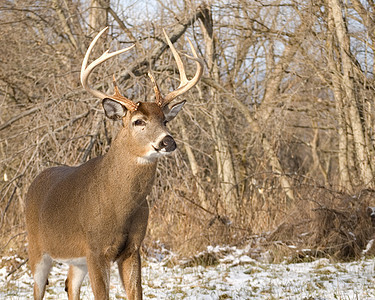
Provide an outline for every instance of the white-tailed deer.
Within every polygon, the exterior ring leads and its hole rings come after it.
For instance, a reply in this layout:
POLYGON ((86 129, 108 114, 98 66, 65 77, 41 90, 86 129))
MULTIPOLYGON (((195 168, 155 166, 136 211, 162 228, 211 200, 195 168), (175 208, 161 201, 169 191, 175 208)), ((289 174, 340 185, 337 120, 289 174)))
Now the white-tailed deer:
POLYGON ((200 79, 203 69, 203 65, 189 40, 194 57, 187 56, 196 62, 197 70, 191 81, 187 79, 181 59, 165 33, 166 39, 177 63, 181 84, 176 90, 163 97, 153 77, 149 73, 156 95, 156 102, 134 102, 121 95, 114 81, 115 94, 111 96, 97 90, 93 90, 88 83, 89 75, 96 66, 114 56, 129 50, 131 47, 111 53, 106 52, 87 67, 89 56, 96 42, 106 29, 103 29, 90 44, 82 64, 81 73, 81 81, 84 88, 93 95, 102 99, 106 116, 113 119, 121 119, 123 126, 106 154, 92 159, 77 167, 62 166, 50 168, 42 172, 30 186, 26 201, 26 221, 28 236, 29 261, 34 280, 34 299, 43 299, 48 275, 54 260, 70 264, 66 285, 69 299, 79 299, 82 281, 88 272, 95 299, 109 299, 110 264, 117 261, 119 271, 128 299, 142 299, 140 247, 145 235, 148 219, 149 209, 146 197, 150 192, 154 179, 158 158, 175 150, 176 144, 165 124, 174 118, 184 105, 184 101, 168 107, 169 103, 175 98, 193 87, 200 79))

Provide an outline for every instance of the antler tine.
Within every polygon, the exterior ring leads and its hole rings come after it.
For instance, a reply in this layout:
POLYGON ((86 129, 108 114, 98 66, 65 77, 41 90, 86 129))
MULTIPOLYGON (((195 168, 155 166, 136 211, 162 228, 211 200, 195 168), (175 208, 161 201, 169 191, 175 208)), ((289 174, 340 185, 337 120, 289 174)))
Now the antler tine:
POLYGON ((150 71, 148 73, 149 78, 150 76, 151 82, 152 82, 154 86, 155 98, 156 98, 155 102, 160 106, 162 106, 164 100, 162 96, 159 88, 157 84, 155 79, 150 71))
POLYGON ((110 98, 116 101, 124 104, 127 109, 134 112, 135 111, 138 109, 139 103, 134 103, 133 101, 122 95, 121 94, 116 82, 115 75, 113 75, 113 80, 114 88, 115 92, 114 93, 110 98))
POLYGON ((197 66, 197 70, 193 78, 190 80, 187 79, 185 70, 181 59, 175 48, 169 38, 164 29, 163 30, 164 34, 166 38, 168 44, 176 61, 177 65, 180 75, 180 84, 177 89, 171 92, 165 96, 163 101, 162 106, 169 104, 173 99, 182 94, 186 92, 190 89, 196 85, 202 75, 203 71, 203 62, 198 56, 193 45, 189 39, 188 40, 191 49, 194 57, 185 54, 186 57, 195 61, 197 66))
POLYGON ((110 98, 123 103, 127 109, 134 110, 135 105, 133 101, 122 96, 114 98, 114 96, 119 96, 117 95, 118 87, 114 94, 116 95, 110 96, 100 91, 94 89, 88 84, 88 80, 89 76, 95 67, 111 58, 120 54, 128 51, 133 48, 135 44, 127 48, 123 49, 110 53, 107 49, 102 55, 87 66, 88 60, 93 48, 97 41, 108 28, 108 26, 98 33, 89 46, 84 58, 81 69, 80 77, 82 85, 85 89, 87 91, 96 97, 103 99, 106 98, 110 98))

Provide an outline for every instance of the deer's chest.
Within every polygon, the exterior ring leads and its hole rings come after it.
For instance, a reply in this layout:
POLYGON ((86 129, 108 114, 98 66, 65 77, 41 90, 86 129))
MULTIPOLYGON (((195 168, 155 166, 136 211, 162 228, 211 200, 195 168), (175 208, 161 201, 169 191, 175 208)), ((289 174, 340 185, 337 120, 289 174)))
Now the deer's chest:
POLYGON ((127 255, 135 250, 139 249, 145 235, 147 227, 149 209, 147 204, 141 206, 131 214, 126 214, 126 219, 124 216, 122 219, 114 213, 101 218, 99 222, 90 230, 88 235, 90 246, 94 251, 103 254, 108 261, 115 261, 122 255, 127 255))

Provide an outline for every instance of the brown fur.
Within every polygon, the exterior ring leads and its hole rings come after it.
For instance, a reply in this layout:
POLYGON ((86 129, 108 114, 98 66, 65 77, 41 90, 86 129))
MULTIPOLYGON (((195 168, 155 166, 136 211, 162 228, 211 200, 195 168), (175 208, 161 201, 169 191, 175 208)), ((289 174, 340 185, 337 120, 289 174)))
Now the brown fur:
MULTIPOLYGON (((34 295, 35 299, 42 299, 44 292, 39 293, 40 289, 44 290, 44 272, 39 271, 44 265, 47 270, 49 264, 40 264, 46 254, 53 259, 67 260, 85 257, 95 299, 109 299, 109 269, 111 262, 117 261, 120 274, 127 292, 128 299, 142 299, 139 249, 144 238, 148 221, 149 209, 146 197, 150 192, 155 176, 157 159, 148 163, 141 164, 137 159, 146 153, 150 143, 163 134, 168 134, 164 124, 165 117, 161 108, 154 103, 142 103, 137 111, 127 113, 123 119, 123 126, 107 154, 93 159, 77 167, 60 166, 48 169, 41 173, 30 186, 26 201, 26 220, 29 244, 29 258, 31 269, 35 279, 34 295), (137 116, 147 120, 147 125, 145 129, 134 128, 132 122, 137 116), (42 280, 37 276, 43 276, 42 280)), ((74 275, 74 266, 71 266, 66 283, 69 299, 79 299, 79 288, 74 291, 73 284, 74 280, 79 281, 74 275)))

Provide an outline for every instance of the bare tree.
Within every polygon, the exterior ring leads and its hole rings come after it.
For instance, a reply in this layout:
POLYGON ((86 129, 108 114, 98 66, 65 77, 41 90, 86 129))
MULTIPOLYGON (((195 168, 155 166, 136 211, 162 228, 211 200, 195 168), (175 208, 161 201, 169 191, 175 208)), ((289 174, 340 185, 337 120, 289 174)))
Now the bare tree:
MULTIPOLYGON (((1 40, 0 57, 0 212, 4 244, 24 239, 23 202, 24 192, 35 175, 48 166, 59 164, 77 164, 108 150, 117 126, 110 126, 99 108, 99 103, 84 93, 79 83, 79 66, 92 35, 108 24, 113 49, 136 43, 135 56, 125 54, 108 63, 91 78, 91 84, 100 91, 111 92, 112 73, 116 74, 120 88, 132 99, 149 100, 153 98, 147 74, 150 70, 160 78, 158 84, 164 88, 177 85, 179 77, 161 37, 163 28, 168 32, 172 42, 179 44, 179 49, 187 49, 185 37, 189 37, 204 59, 206 70, 198 86, 185 95, 188 100, 180 120, 171 126, 171 131, 181 131, 181 138, 174 160, 166 159, 160 162, 158 179, 149 200, 154 206, 151 215, 150 237, 156 236, 182 253, 190 248, 202 249, 205 245, 218 242, 229 243, 250 233, 271 230, 286 221, 289 215, 307 206, 305 202, 316 186, 352 193, 361 188, 373 188, 375 158, 374 141, 375 109, 374 100, 374 4, 370 1, 286 1, 216 0, 204 5, 199 1, 170 1, 168 6, 161 1, 153 3, 152 9, 147 9, 148 2, 118 2, 99 0, 83 3, 75 1, 53 1, 52 8, 44 1, 6 1, 0 5, 1 40)), ((188 78, 192 75, 187 67, 188 78)))

